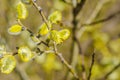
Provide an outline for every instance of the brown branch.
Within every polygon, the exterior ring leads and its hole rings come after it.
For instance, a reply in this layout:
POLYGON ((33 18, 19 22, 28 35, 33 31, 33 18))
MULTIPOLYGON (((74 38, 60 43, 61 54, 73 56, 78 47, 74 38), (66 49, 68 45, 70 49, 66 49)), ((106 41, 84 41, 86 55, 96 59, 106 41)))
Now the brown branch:
POLYGON ((79 50, 79 54, 82 54, 82 51, 81 46, 79 41, 75 36, 75 41, 77 44, 79 50))
MULTIPOLYGON (((79 42, 79 41, 77 41, 77 39, 76 39, 76 29, 77 29, 77 24, 79 23, 77 22, 76 18, 78 13, 80 12, 83 6, 84 5, 86 0, 81 0, 81 3, 78 3, 77 6, 75 8, 73 8, 73 12, 72 13, 73 13, 73 20, 72 20, 72 23, 73 23, 72 35, 73 37, 72 38, 73 39, 72 45, 71 45, 72 47, 71 47, 71 51, 72 53, 71 54, 73 54, 74 45, 75 43, 74 42, 79 42)), ((80 46, 78 46, 80 50, 80 53, 81 53, 81 49, 80 46)), ((73 56, 73 55, 70 55, 73 56)), ((72 58, 72 57, 71 58, 72 58)), ((71 60, 72 60, 72 59, 71 60)))
MULTIPOLYGON (((29 32, 30 34, 31 40, 33 36, 34 37, 38 40, 38 41, 37 45, 38 45, 44 44, 45 46, 49 47, 49 43, 47 43, 43 41, 39 40, 40 36, 41 35, 37 35, 37 36, 29 29, 18 19, 17 21, 19 25, 21 25, 24 29, 25 30, 29 32)), ((41 54, 45 52, 43 51, 41 51, 38 46, 35 48, 38 50, 35 52, 41 54)), ((15 52, 12 54, 14 56, 18 54, 19 53, 15 52)), ((19 49, 19 47, 16 47, 16 49, 19 49)), ((34 39, 33 41, 35 42, 34 39)))
POLYGON ((43 41, 41 41, 36 45, 39 45, 44 44, 45 46, 49 47, 49 44, 43 41))
POLYGON ((30 33, 30 37, 34 37, 39 40, 39 41, 40 42, 36 44, 39 45, 43 44, 48 47, 49 47, 48 43, 44 42, 45 41, 40 41, 39 39, 40 37, 40 35, 35 36, 35 34, 29 29, 24 25, 22 23, 19 19, 17 21, 19 25, 21 25, 24 29, 25 30, 29 32, 30 33))
POLYGON ((82 74, 82 79, 85 80, 86 80, 86 75, 85 68, 84 55, 82 51, 81 46, 79 41, 75 36, 75 42, 76 42, 78 47, 79 53, 81 56, 81 60, 82 64, 81 62, 82 74))
POLYGON ((42 7, 37 5, 36 1, 32 0, 31 1, 34 6, 39 12, 43 20, 47 26, 49 30, 50 27, 48 23, 48 21, 42 9, 42 7))
MULTIPOLYGON (((71 45, 70 63, 74 67, 75 66, 73 63, 77 63, 75 62, 74 58, 76 56, 76 54, 74 54, 75 42, 76 42, 76 29, 77 29, 77 24, 79 23, 77 22, 76 18, 78 14, 81 11, 84 5, 86 0, 81 0, 81 2, 80 3, 77 3, 76 7, 73 7, 73 9, 72 8, 73 20, 72 20, 73 28, 72 28, 72 44, 71 45)), ((65 75, 65 80, 67 80, 70 77, 69 72, 66 73, 66 75, 65 75)), ((81 48, 79 48, 81 52, 81 48)), ((84 65, 83 65, 83 68, 84 68, 84 65)), ((80 44, 79 44, 80 45, 80 44)), ((79 46, 80 47, 80 46, 79 46)))
POLYGON ((58 57, 65 66, 66 66, 76 79, 77 80, 79 80, 79 78, 75 71, 74 70, 71 65, 69 65, 67 61, 63 58, 62 54, 57 51, 57 48, 55 43, 54 42, 54 47, 55 55, 58 56, 58 57))
POLYGON ((14 52, 12 55, 14 56, 18 54, 18 52, 14 52))
POLYGON ((91 79, 92 71, 95 60, 94 61, 95 53, 93 53, 92 56, 91 67, 90 65, 89 74, 87 80, 90 80, 91 79))
POLYGON ((74 46, 70 49, 72 50, 71 59, 71 61, 72 59, 71 64, 72 64, 74 60, 73 59, 74 55, 73 50, 74 52, 75 42, 76 42, 79 50, 79 54, 82 54, 82 65, 81 64, 82 68, 82 79, 85 80, 85 75, 84 71, 85 73, 84 60, 84 55, 82 53, 81 48, 79 41, 78 39, 77 41, 76 35, 76 31, 78 22, 77 22, 76 18, 78 14, 82 9, 84 5, 86 0, 81 0, 81 2, 76 4, 78 5, 74 8, 73 9, 73 19, 72 24, 73 22, 73 27, 72 32, 73 30, 73 39, 72 37, 73 41, 72 46, 74 46))
POLYGON ((118 64, 111 70, 103 77, 99 80, 106 80, 113 72, 119 68, 120 68, 120 63, 118 64))
POLYGON ((81 0, 81 2, 76 4, 78 5, 74 8, 73 9, 73 14, 75 18, 82 9, 86 1, 87 0, 81 0))
POLYGON ((22 26, 24 32, 24 30, 27 30, 30 34, 30 36, 33 36, 34 35, 32 31, 29 29, 23 24, 22 23, 20 19, 17 19, 17 23, 22 26))
POLYGON ((95 7, 90 16, 86 21, 87 24, 91 23, 96 17, 104 5, 110 1, 111 0, 98 0, 96 7, 95 7))
POLYGON ((89 26, 94 25, 108 21, 112 19, 118 15, 119 13, 120 15, 120 11, 117 12, 111 15, 106 18, 96 21, 93 22, 89 24, 82 24, 82 26, 89 26))

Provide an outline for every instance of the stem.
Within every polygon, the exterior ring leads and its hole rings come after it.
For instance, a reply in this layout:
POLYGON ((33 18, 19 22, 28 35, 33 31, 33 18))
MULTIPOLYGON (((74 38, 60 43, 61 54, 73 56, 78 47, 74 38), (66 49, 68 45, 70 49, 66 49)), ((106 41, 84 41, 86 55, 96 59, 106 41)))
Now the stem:
POLYGON ((93 53, 92 56, 91 66, 90 66, 88 78, 87 80, 90 80, 92 73, 91 74, 92 71, 95 60, 94 61, 95 53, 93 53))
POLYGON ((58 57, 61 61, 68 69, 73 75, 76 79, 77 80, 79 80, 78 76, 75 72, 71 65, 69 65, 67 61, 63 58, 62 54, 57 51, 57 48, 55 43, 54 42, 54 47, 55 55, 58 56, 58 57))
POLYGON ((48 43, 43 42, 45 41, 41 41, 36 45, 40 45, 43 44, 48 47, 49 47, 48 43))
POLYGON ((112 19, 118 15, 120 14, 120 11, 117 12, 111 15, 106 18, 96 21, 92 22, 89 24, 82 24, 82 26, 90 26, 94 25, 108 21, 112 19))
MULTIPOLYGON (((81 51, 82 53, 80 44, 77 43, 80 41, 77 40, 76 35, 76 31, 78 22, 77 22, 76 18, 78 14, 82 9, 84 5, 86 0, 81 0, 81 2, 80 3, 76 3, 76 7, 75 5, 72 10, 73 16, 72 25, 73 23, 72 34, 72 39, 71 50, 70 63, 74 68, 76 66, 78 53, 74 53, 75 45, 76 42, 77 44, 77 46, 79 50, 79 54, 83 54, 81 53, 81 51)), ((85 77, 84 78, 85 74, 84 72, 84 76, 83 73, 84 71, 85 73, 84 60, 84 56, 82 55, 82 60, 81 58, 82 62, 82 67, 83 71, 82 69, 82 75, 83 75, 82 78, 84 80, 86 79, 84 79, 85 77)), ((69 73, 67 71, 65 78, 69 79, 70 77, 69 73)), ((74 3, 73 2, 73 4, 74 4, 74 3)))
POLYGON ((105 4, 111 0, 99 0, 97 4, 97 5, 89 18, 87 19, 86 24, 90 24, 96 17, 97 15, 105 4))
POLYGON ((85 67, 84 55, 82 51, 81 46, 79 41, 75 36, 75 40, 77 44, 79 52, 79 55, 81 55, 81 62, 82 74, 82 80, 86 80, 86 76, 85 67))
POLYGON ((71 3, 66 1, 67 0, 60 0, 63 2, 67 4, 72 6, 72 4, 71 3))
POLYGON ((47 26, 48 30, 50 27, 48 23, 47 24, 48 21, 42 9, 42 7, 37 5, 36 2, 37 1, 32 0, 31 1, 34 6, 39 12, 43 20, 47 26))

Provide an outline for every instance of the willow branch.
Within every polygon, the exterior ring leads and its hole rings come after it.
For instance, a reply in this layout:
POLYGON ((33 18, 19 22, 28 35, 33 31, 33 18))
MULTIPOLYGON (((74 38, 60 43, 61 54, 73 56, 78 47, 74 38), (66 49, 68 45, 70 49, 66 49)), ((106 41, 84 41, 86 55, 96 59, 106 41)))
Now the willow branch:
POLYGON ((36 45, 40 45, 43 44, 48 47, 49 47, 48 43, 43 42, 45 41, 41 41, 36 45))
POLYGON ((89 74, 87 80, 90 80, 92 73, 93 66, 95 61, 94 59, 95 55, 95 53, 93 53, 92 56, 91 67, 90 65, 89 74))
POLYGON ((81 0, 81 2, 79 3, 77 3, 76 7, 73 8, 73 14, 75 18, 76 18, 76 17, 78 14, 82 9, 86 1, 87 0, 81 0))
POLYGON ((120 15, 120 11, 117 12, 111 15, 106 18, 96 21, 92 22, 89 24, 82 24, 82 26, 89 26, 94 25, 108 21, 112 19, 118 15, 119 13, 120 15))
POLYGON ((19 19, 17 21, 19 25, 21 25, 23 28, 23 30, 27 30, 30 34, 30 37, 34 37, 38 40, 40 41, 37 43, 37 45, 45 44, 44 45, 48 47, 49 47, 48 43, 47 43, 43 41, 41 41, 39 39, 40 35, 35 36, 33 32, 24 25, 22 23, 19 19))
POLYGON ((81 56, 81 62, 82 74, 82 79, 85 80, 86 80, 86 75, 85 68, 84 55, 82 51, 80 43, 78 39, 77 38, 76 36, 75 38, 75 42, 76 42, 78 47, 79 53, 81 56))
MULTIPOLYGON (((22 23, 19 19, 17 21, 19 25, 21 25, 23 28, 23 30, 27 30, 30 34, 31 40, 32 38, 32 37, 38 40, 37 41, 37 42, 33 40, 36 44, 39 45, 43 44, 47 47, 49 47, 49 43, 47 43, 43 41, 39 40, 40 35, 37 35, 37 36, 29 29, 24 25, 22 23)), ((35 48, 38 50, 35 52, 39 54, 37 55, 44 53, 44 52, 43 50, 42 52, 38 46, 35 48)), ((15 52, 12 54, 14 56, 18 54, 19 53, 15 52)), ((19 47, 16 47, 16 49, 19 49, 19 47)))
POLYGON ((20 19, 17 19, 17 23, 22 26, 23 30, 27 30, 30 34, 30 36, 33 36, 33 32, 29 29, 23 24, 22 23, 20 19))
POLYGON ((43 20, 47 26, 49 30, 50 27, 47 22, 48 22, 48 21, 42 9, 42 7, 37 5, 36 1, 32 0, 31 1, 34 6, 39 12, 43 20))
POLYGON ((57 48, 55 43, 54 42, 54 47, 55 55, 58 56, 58 57, 65 66, 66 66, 76 79, 77 80, 79 80, 79 78, 75 71, 74 70, 71 65, 69 65, 67 61, 63 58, 62 54, 57 51, 57 48))
MULTIPOLYGON (((77 58, 74 56, 79 55, 74 53, 75 43, 77 43, 77 41, 76 41, 76 29, 77 29, 77 24, 79 23, 77 22, 76 18, 78 14, 81 11, 84 5, 86 0, 81 0, 81 2, 80 3, 77 3, 76 7, 73 7, 72 14, 73 14, 73 20, 72 20, 73 28, 72 28, 72 44, 71 44, 71 55, 70 55, 70 62, 72 66, 75 67, 76 61, 77 58)), ((69 73, 66 74, 66 78, 69 78, 70 76, 69 73)), ((82 65, 82 67, 84 69, 84 65, 82 65)), ((80 53, 81 53, 81 48, 79 48, 80 49, 80 53)), ((82 47, 77 45, 78 47, 82 47)), ((82 59, 83 60, 84 58, 82 59)), ((79 44, 80 45, 80 44, 79 44)), ((84 57, 84 56, 83 56, 84 57)), ((83 64, 83 63, 82 64, 83 64)), ((83 77, 83 76, 82 77, 83 77)))
POLYGON ((95 19, 97 15, 105 4, 111 0, 99 0, 94 10, 91 15, 87 20, 86 23, 89 24, 95 19))

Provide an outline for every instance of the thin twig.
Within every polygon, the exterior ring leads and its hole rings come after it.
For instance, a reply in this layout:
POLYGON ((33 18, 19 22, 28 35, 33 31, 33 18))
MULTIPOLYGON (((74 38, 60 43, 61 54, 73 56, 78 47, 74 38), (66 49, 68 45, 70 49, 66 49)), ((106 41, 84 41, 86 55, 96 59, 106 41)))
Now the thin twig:
POLYGON ((111 0, 98 0, 98 2, 94 10, 91 15, 87 20, 86 23, 89 24, 94 20, 102 8, 106 3, 110 1, 111 0))
POLYGON ((45 43, 47 42, 41 41, 39 40, 39 36, 37 35, 36 37, 33 32, 24 25, 22 23, 19 19, 17 21, 19 25, 20 25, 25 29, 23 30, 27 30, 30 34, 30 37, 34 37, 38 40, 40 41, 36 44, 39 45, 43 44, 48 47, 49 47, 48 43, 45 43))
POLYGON ((90 80, 91 78, 93 66, 95 61, 94 58, 95 57, 95 53, 93 53, 92 56, 91 66, 90 67, 88 76, 87 80, 90 80))
POLYGON ((20 19, 17 19, 17 23, 22 26, 24 32, 24 30, 27 30, 30 34, 30 36, 33 36, 33 32, 29 29, 23 24, 22 23, 20 19))
POLYGON ((55 43, 54 42, 54 47, 55 55, 58 56, 62 63, 66 66, 76 79, 77 80, 79 80, 79 78, 75 71, 74 70, 71 65, 69 65, 67 61, 63 58, 62 54, 57 51, 57 48, 55 43))
POLYGON ((40 45, 43 44, 48 47, 49 47, 48 43, 44 42, 45 41, 41 41, 36 45, 40 45))
POLYGON ((42 9, 42 7, 37 5, 36 1, 32 0, 31 1, 34 6, 39 12, 43 20, 47 26, 48 30, 50 27, 48 23, 48 21, 42 9))
POLYGON ((78 39, 77 38, 76 36, 75 39, 76 44, 77 43, 79 51, 79 54, 82 54, 82 51, 80 43, 78 39))
MULTIPOLYGON (((22 22, 19 19, 17 21, 19 25, 21 25, 24 28, 24 30, 28 31, 30 34, 31 39, 36 43, 36 40, 34 40, 33 38, 36 38, 37 39, 37 45, 41 45, 41 44, 44 44, 45 46, 49 47, 49 43, 46 43, 46 42, 39 40, 39 35, 35 36, 35 34, 29 29, 26 26, 22 24, 22 22), (32 38, 32 37, 34 37, 32 38)), ((38 46, 36 48, 37 48, 37 50, 36 53, 39 53, 40 54, 44 53, 44 51, 41 51, 38 46)), ((14 56, 18 54, 18 52, 15 52, 12 54, 14 56)), ((16 47, 17 50, 19 47, 16 47)))
POLYGON ((73 8, 73 14, 76 19, 76 15, 77 16, 79 12, 81 12, 82 9, 86 1, 87 0, 81 0, 81 2, 76 4, 78 5, 77 6, 73 8))
POLYGON ((79 41, 75 36, 75 42, 76 42, 78 47, 79 53, 81 56, 81 62, 82 74, 82 79, 85 80, 86 80, 86 75, 85 68, 84 55, 82 51, 81 46, 79 41))
POLYGON ((118 15, 119 13, 120 15, 120 11, 117 12, 111 15, 106 18, 96 21, 92 22, 89 24, 82 24, 82 26, 89 26, 94 25, 105 22, 112 19, 118 15))
POLYGON ((71 3, 66 1, 67 0, 59 0, 67 4, 72 5, 71 3))
POLYGON ((106 80, 113 72, 119 68, 120 68, 120 63, 118 64, 112 69, 103 77, 99 80, 106 80))
POLYGON ((12 55, 14 56, 18 54, 18 52, 14 52, 12 55))

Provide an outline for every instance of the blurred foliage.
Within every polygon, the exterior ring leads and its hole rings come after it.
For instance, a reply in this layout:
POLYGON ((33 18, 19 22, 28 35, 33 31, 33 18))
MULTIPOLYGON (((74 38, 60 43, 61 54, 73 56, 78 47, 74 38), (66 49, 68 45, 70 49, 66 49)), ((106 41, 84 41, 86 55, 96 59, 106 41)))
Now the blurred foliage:
POLYGON ((52 74, 50 73, 54 70, 61 70, 62 68, 62 64, 56 60, 56 56, 52 53, 48 54, 44 54, 40 56, 37 57, 36 60, 39 64, 41 64, 44 70, 49 74, 52 74))

